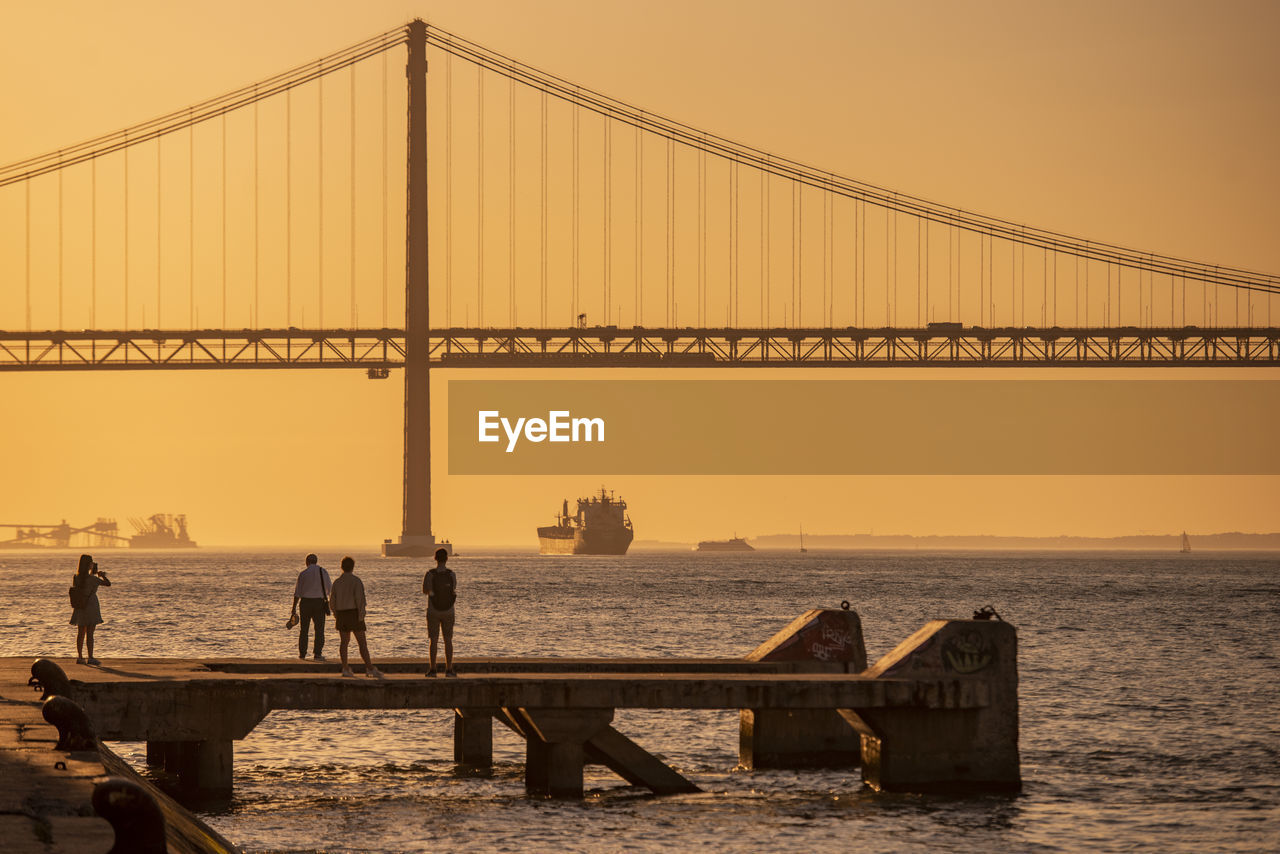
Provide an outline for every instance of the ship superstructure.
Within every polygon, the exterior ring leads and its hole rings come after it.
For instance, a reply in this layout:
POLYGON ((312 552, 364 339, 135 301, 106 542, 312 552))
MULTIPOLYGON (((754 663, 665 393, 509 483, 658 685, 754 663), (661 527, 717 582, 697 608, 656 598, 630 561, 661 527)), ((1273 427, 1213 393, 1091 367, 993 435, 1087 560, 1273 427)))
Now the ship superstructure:
POLYGON ((627 503, 601 487, 599 495, 578 499, 576 513, 570 514, 567 498, 563 503, 555 525, 537 528, 541 554, 624 555, 634 537, 633 525, 626 513, 627 503))

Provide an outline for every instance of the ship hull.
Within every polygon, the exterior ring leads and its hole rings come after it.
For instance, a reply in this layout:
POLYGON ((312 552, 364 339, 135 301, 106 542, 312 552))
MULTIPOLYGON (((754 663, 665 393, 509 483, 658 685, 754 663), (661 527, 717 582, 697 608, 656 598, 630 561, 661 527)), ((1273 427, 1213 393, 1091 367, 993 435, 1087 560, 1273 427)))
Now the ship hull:
POLYGON ((540 554, 565 555, 625 555, 634 536, 632 529, 624 528, 603 532, 587 529, 559 526, 551 526, 538 528, 540 554))
POLYGON ((756 550, 742 539, 736 539, 727 541, 704 541, 699 543, 694 550, 698 551, 752 552, 756 550))

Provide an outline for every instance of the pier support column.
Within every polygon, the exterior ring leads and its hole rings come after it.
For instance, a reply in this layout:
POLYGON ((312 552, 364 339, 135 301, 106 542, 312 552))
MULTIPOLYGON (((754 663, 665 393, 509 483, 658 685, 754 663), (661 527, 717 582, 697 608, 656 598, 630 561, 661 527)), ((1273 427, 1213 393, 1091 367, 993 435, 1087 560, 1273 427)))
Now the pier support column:
POLYGON ((558 797, 581 797, 583 793, 583 769, 585 757, 584 744, 612 722, 614 709, 519 709, 518 713, 527 734, 526 769, 526 791, 531 794, 558 797))
POLYGON ((176 776, 180 772, 184 750, 184 742, 173 741, 156 742, 160 747, 161 766, 168 773, 176 776))
POLYGON ((174 747, 174 742, 160 741, 152 741, 150 740, 146 742, 146 763, 148 767, 157 768, 166 768, 168 752, 174 747))
POLYGON ((180 785, 184 790, 203 797, 229 797, 232 791, 233 769, 233 741, 227 740, 182 741, 177 747, 178 760, 176 769, 180 785))
MULTIPOLYGON (((859 736, 835 710, 742 709, 740 713, 740 765, 745 768, 813 768, 852 767, 859 763, 861 746, 859 736)), ((800 672, 833 672, 856 673, 866 669, 866 655, 860 619, 855 611, 847 609, 812 609, 798 618, 746 657, 750 661, 795 661, 800 672)))
POLYGON ((835 710, 819 709, 740 709, 740 766, 750 769, 782 768, 791 769, 814 768, 852 768, 859 764, 861 757, 861 741, 859 736, 835 710))
POLYGON ((469 708, 459 708, 455 710, 454 727, 454 759, 456 763, 473 768, 491 768, 493 759, 493 715, 497 709, 469 708))
POLYGON ((1006 622, 973 620, 932 621, 866 671, 866 675, 938 681, 949 686, 926 707, 841 710, 841 714, 862 737, 863 781, 877 790, 970 792, 977 790, 1015 791, 1021 788, 1018 742, 1017 656, 1016 629, 1006 622), (956 708, 952 700, 964 700, 980 700, 980 707, 956 708))

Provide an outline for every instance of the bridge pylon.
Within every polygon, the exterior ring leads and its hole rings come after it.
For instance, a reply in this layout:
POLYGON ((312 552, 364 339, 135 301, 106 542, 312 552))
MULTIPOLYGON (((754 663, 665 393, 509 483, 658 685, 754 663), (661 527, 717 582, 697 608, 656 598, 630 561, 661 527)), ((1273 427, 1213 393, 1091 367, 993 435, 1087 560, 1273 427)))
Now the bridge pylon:
POLYGON ((417 18, 407 26, 408 48, 406 71, 408 99, 406 270, 404 470, 403 526, 399 541, 384 540, 380 553, 388 557, 410 557, 431 556, 440 547, 452 553, 452 545, 447 541, 437 542, 431 528, 430 486, 431 482, 430 451, 429 309, 426 105, 427 35, 425 22, 417 18))

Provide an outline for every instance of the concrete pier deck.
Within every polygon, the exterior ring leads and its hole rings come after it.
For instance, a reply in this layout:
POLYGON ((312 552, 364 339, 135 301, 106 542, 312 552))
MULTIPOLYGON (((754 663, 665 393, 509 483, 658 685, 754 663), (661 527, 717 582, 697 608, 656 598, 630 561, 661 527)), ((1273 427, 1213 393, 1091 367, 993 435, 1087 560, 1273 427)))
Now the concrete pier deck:
POLYGON ((980 681, 878 678, 839 672, 796 672, 795 664, 722 660, 699 663, 661 660, 524 660, 520 662, 458 659, 459 678, 424 678, 422 662, 378 661, 387 679, 342 678, 337 662, 207 661, 184 659, 114 659, 93 668, 56 659, 76 688, 76 700, 89 711, 102 738, 109 740, 140 740, 202 728, 212 715, 224 715, 227 700, 256 696, 266 705, 254 704, 254 711, 322 709, 450 709, 462 707, 692 709, 917 707, 922 708, 977 708, 987 705, 985 685, 980 681), (192 705, 181 712, 183 720, 159 720, 161 707, 171 703, 174 712, 205 695, 224 698, 217 708, 192 705))
MULTIPOLYGON (((216 798, 231 795, 234 742, 247 736, 266 715, 275 710, 379 710, 446 709, 454 711, 454 758, 460 765, 483 766, 492 762, 492 725, 495 720, 517 732, 526 742, 526 788, 533 794, 581 796, 583 763, 600 761, 629 781, 660 793, 696 791, 698 787, 611 726, 616 709, 738 710, 743 716, 741 757, 746 768, 756 761, 784 768, 827 744, 841 743, 851 763, 861 758, 864 781, 878 789, 970 791, 1019 788, 1016 631, 1005 622, 976 620, 932 620, 872 667, 863 669, 858 655, 824 661, 808 656, 815 648, 785 638, 836 637, 823 612, 813 611, 798 619, 759 655, 738 659, 665 659, 459 658, 459 678, 426 678, 421 659, 379 661, 385 678, 342 678, 339 663, 272 659, 108 659, 93 668, 62 659, 55 693, 78 705, 100 740, 146 741, 148 763, 172 772, 185 792, 216 798)), ((24 686, 31 659, 0 659, 0 682, 24 686)))

